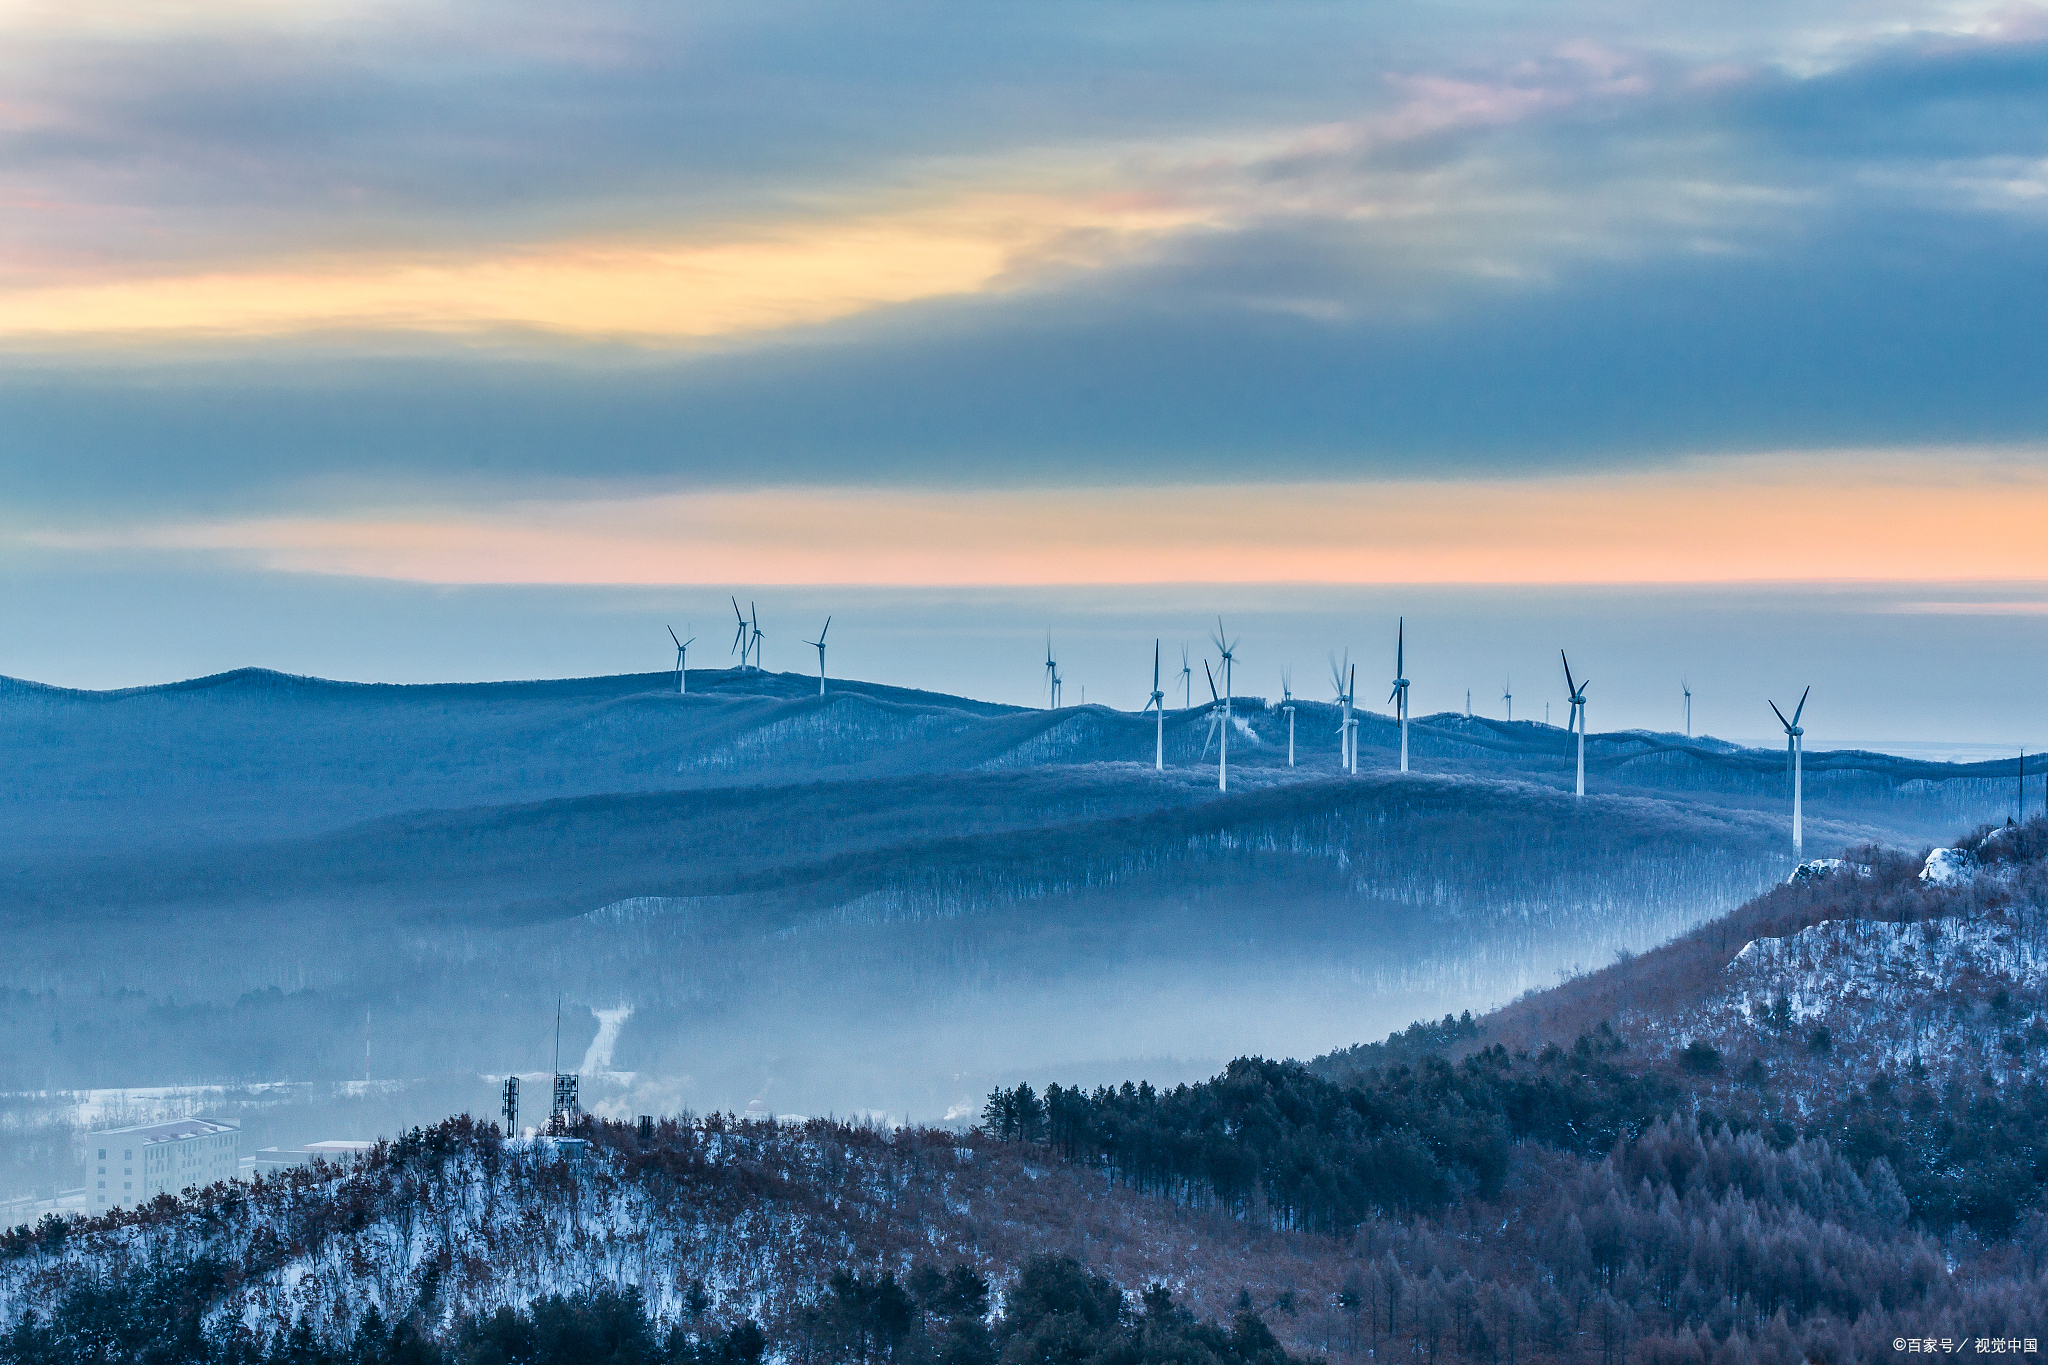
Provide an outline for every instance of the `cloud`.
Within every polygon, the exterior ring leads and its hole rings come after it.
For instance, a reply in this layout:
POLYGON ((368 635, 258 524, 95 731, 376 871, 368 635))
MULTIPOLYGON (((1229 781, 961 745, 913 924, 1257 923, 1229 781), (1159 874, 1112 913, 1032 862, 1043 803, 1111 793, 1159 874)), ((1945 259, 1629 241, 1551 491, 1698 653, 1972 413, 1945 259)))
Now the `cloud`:
POLYGON ((562 480, 686 487, 931 485, 979 487, 1454 477, 1654 466, 1690 454, 1826 447, 2032 444, 2048 438, 2048 241, 2021 222, 1891 214, 1844 218, 1790 237, 1773 254, 1664 254, 1625 267, 1579 263, 1540 283, 1474 281, 1413 306, 1393 280, 1378 307, 1353 306, 1373 277, 1317 228, 1210 236, 1085 283, 889 309, 796 338, 697 356, 418 353, 381 359, 339 350, 236 352, 213 364, 17 359, 0 376, 0 462, 18 518, 137 507, 323 509, 391 483, 469 486, 494 499, 562 480), (1289 301, 1345 301, 1329 316, 1289 301))
POLYGON ((468 487, 493 504, 560 484, 678 488, 1212 484, 1505 476, 1654 467, 1689 455, 1808 447, 2035 444, 2048 436, 2048 246, 2047 47, 1972 10, 1943 21, 1988 37, 1872 36, 1934 10, 1819 8, 1712 32, 1596 14, 1574 35, 1504 24, 1463 50, 1429 25, 1396 30, 1372 62, 1354 60, 1378 29, 1314 6, 1202 12, 1050 6, 975 21, 887 7, 871 33, 817 10, 598 11, 588 20, 524 10, 489 25, 472 9, 326 11, 306 23, 192 25, 146 42, 63 30, 10 59, 34 76, 0 134, 16 190, 50 207, 7 219, 0 324, 16 329, 0 390, 1 462, 18 520, 131 511, 316 515, 389 505, 393 486, 468 487), (526 176, 533 193, 505 198, 489 181, 526 176))
POLYGON ((1962 601, 1911 601, 1888 604, 1879 609, 1889 614, 1956 616, 2048 616, 2048 601, 2036 600, 1962 601))
POLYGON ((126 343, 161 336, 258 336, 349 329, 401 330, 460 335, 510 329, 583 338, 677 342, 810 325, 913 299, 988 291, 1034 258, 1075 255, 1059 243, 1086 232, 1097 260, 1113 252, 1116 242, 1184 225, 1191 214, 1165 205, 1007 196, 959 202, 889 219, 774 225, 725 239, 663 244, 560 243, 514 253, 401 259, 377 257, 269 269, 0 290, 0 340, 46 343, 74 337, 126 343))
POLYGON ((452 584, 685 585, 744 580, 763 584, 982 585, 1209 582, 1434 583, 1672 582, 1725 583, 1812 580, 1954 581, 2048 577, 2048 556, 2036 532, 2048 516, 2048 469, 2037 460, 1985 461, 1932 452, 1751 457, 1620 477, 982 492, 798 489, 524 502, 481 510, 446 509, 339 518, 261 518, 29 534, 28 543, 46 550, 187 552, 270 570, 452 584))

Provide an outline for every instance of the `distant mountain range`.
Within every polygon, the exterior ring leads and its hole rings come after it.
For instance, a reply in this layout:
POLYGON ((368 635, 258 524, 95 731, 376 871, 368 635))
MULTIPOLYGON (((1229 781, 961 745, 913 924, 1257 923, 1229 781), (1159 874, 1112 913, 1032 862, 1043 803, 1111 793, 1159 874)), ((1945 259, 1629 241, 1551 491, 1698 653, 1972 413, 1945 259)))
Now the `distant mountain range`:
MULTIPOLYGON (((690 671, 688 695, 677 695, 673 672, 550 681, 412 685, 340 683, 248 669, 185 682, 96 693, 0 678, 0 745, 9 779, 0 800, 0 834, 41 850, 163 847, 329 831, 381 815, 605 794, 1100 763, 1149 763, 1156 727, 1151 717, 1094 706, 1039 711, 840 679, 819 697, 815 676, 733 669, 690 671)), ((2012 809, 2015 787, 2012 763, 1949 764, 1851 750, 1806 755, 1808 816, 1862 836, 1912 842, 2012 809)), ((1741 749, 1712 738, 1632 731, 1589 735, 1586 766, 1597 791, 1644 791, 1772 810, 1787 793, 1782 751, 1741 749)), ((1412 723, 1409 746, 1417 769, 1558 784, 1569 780, 1573 738, 1557 727, 1440 713, 1412 723)), ((1262 698, 1237 698, 1231 762, 1247 780, 1285 771, 1288 716, 1262 698)), ((1328 703, 1293 702, 1299 775, 1336 771, 1338 710, 1328 703)), ((1166 713, 1166 756, 1175 768, 1214 762, 1208 706, 1166 713)), ((1398 746, 1397 725, 1381 713, 1361 712, 1361 763, 1384 767, 1398 746)))

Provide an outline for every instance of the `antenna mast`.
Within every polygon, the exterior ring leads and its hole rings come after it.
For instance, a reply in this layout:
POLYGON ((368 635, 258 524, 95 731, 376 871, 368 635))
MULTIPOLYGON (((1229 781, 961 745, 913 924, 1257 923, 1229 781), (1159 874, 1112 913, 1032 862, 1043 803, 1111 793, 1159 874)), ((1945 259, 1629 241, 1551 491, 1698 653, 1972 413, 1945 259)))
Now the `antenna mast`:
POLYGON ((551 1132, 558 1135, 564 1132, 579 1109, 579 1076, 575 1074, 564 1075, 559 1069, 559 1057, 562 998, 559 993, 555 1038, 552 1105, 549 1124, 551 1132))

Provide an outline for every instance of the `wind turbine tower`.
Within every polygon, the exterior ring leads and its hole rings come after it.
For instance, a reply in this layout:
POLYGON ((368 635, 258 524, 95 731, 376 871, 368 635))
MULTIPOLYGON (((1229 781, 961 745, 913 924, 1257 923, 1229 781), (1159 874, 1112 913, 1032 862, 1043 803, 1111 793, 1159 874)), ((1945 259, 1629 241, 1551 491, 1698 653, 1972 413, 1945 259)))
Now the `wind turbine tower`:
POLYGON ((748 626, 746 616, 739 608, 735 596, 731 600, 735 610, 737 622, 735 639, 730 651, 738 654, 740 659, 740 667, 743 672, 747 667, 749 645, 748 640, 748 626))
POLYGON ((1347 712, 1349 719, 1350 738, 1349 742, 1350 764, 1349 771, 1354 777, 1357 773, 1360 723, 1355 705, 1356 665, 1349 666, 1346 686, 1347 712))
POLYGON ((1227 753, 1229 728, 1232 723, 1231 707, 1232 697, 1232 677, 1236 640, 1226 640, 1222 621, 1219 616, 1217 633, 1212 637, 1219 650, 1224 673, 1223 720, 1219 750, 1219 791, 1227 791, 1227 753))
POLYGON ((1512 704, 1511 675, 1505 682, 1504 687, 1503 700, 1506 705, 1506 718, 1508 722, 1512 723, 1512 704))
POLYGON ((1288 718, 1289 735, 1288 748, 1288 764, 1290 768, 1295 766, 1295 708, 1292 702, 1291 691, 1291 669, 1282 669, 1283 691, 1283 710, 1288 718))
POLYGON ((1691 715, 1692 695, 1689 688, 1689 682, 1682 678, 1685 734, 1689 739, 1691 732, 1691 715))
POLYGON ((817 649, 819 655, 820 677, 819 696, 824 697, 826 689, 826 639, 832 617, 829 615, 817 641, 804 642, 817 649))
POLYGON ((1156 710, 1155 770, 1163 773, 1163 703, 1165 694, 1160 686, 1160 642, 1155 638, 1155 655, 1153 684, 1148 701, 1148 708, 1156 710))
POLYGON ((1348 665, 1348 650, 1344 662, 1340 663, 1334 653, 1330 659, 1336 700, 1343 707, 1340 728, 1340 767, 1344 772, 1356 775, 1356 722, 1353 715, 1353 699, 1355 688, 1355 667, 1348 665))
POLYGON ((1210 745, 1217 740, 1222 722, 1222 700, 1217 691, 1213 674, 1205 660, 1204 665, 1205 679, 1212 695, 1212 704, 1209 710, 1210 722, 1206 736, 1202 757, 1205 761, 1210 745))
POLYGON ((1570 694, 1570 712, 1568 724, 1568 734, 1577 731, 1577 775, 1575 795, 1582 798, 1585 793, 1584 774, 1585 742, 1585 690, 1591 680, 1574 681, 1567 658, 1561 649, 1560 654, 1563 662, 1570 694))
POLYGON ((1049 709, 1057 709, 1057 668, 1049 631, 1047 637, 1047 657, 1045 663, 1045 683, 1047 690, 1049 709))
POLYGON ((1180 674, 1184 690, 1184 697, 1183 710, 1191 709, 1191 686, 1192 672, 1189 659, 1188 647, 1183 644, 1183 667, 1180 674))
POLYGON ((752 614, 751 631, 751 641, 755 667, 758 672, 762 669, 762 644, 765 637, 758 624, 758 613, 754 603, 750 602, 750 610, 752 614))
POLYGON ((1803 692, 1792 719, 1788 721, 1772 701, 1770 705, 1783 727, 1788 739, 1788 756, 1792 772, 1793 803, 1792 808, 1792 838, 1795 856, 1799 855, 1803 848, 1802 801, 1803 729, 1799 723, 1810 689, 1810 684, 1803 692))
POLYGON ((1410 685, 1405 676, 1404 658, 1405 636, 1405 622, 1403 618, 1397 628, 1397 676, 1388 700, 1396 705, 1400 731, 1400 771, 1405 774, 1409 769, 1408 744, 1408 690, 1410 685))
POLYGON ((679 694, 686 693, 686 679, 685 658, 688 645, 694 642, 694 636, 688 642, 678 639, 672 627, 667 627, 677 650, 677 655, 675 667, 679 694))

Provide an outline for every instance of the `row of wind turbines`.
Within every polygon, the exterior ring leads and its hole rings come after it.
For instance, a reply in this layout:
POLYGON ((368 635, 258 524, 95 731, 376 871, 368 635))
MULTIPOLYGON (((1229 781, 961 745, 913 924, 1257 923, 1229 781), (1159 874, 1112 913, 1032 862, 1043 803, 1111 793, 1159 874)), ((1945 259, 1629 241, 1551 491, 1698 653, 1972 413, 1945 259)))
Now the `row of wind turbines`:
MULTIPOLYGON (((742 671, 761 671, 761 649, 766 636, 761 629, 756 605, 750 602, 748 611, 742 612, 735 596, 731 600, 736 617, 736 632, 730 652, 736 654, 742 671)), ((678 694, 687 694, 686 656, 688 647, 696 642, 696 636, 682 640, 670 625, 667 629, 676 650, 675 672, 678 694)), ((826 695, 826 642, 832 618, 829 614, 817 640, 803 642, 819 651, 819 696, 826 695)))
MULTIPOLYGON (((1222 689, 1206 658, 1202 665, 1211 696, 1210 725, 1202 753, 1205 761, 1212 744, 1218 751, 1218 791, 1228 791, 1229 733, 1234 722, 1234 668, 1239 638, 1228 638, 1221 617, 1210 638, 1217 650, 1222 689)), ((1334 701, 1342 709, 1338 731, 1341 769, 1354 777, 1358 770, 1358 709, 1356 705, 1356 668, 1346 651, 1342 659, 1333 653, 1330 659, 1334 701)), ((1811 689, 1806 688, 1789 720, 1773 700, 1768 703, 1786 734, 1792 782, 1792 841, 1795 853, 1803 851, 1803 711, 1811 689)), ((1568 734, 1576 736, 1575 797, 1585 796, 1586 694, 1590 679, 1575 677, 1564 649, 1559 652, 1569 698, 1568 734)), ((1393 708, 1399 734, 1399 772, 1409 772, 1409 681, 1405 665, 1405 618, 1397 618, 1396 665, 1387 704, 1393 708)), ((755 603, 743 612, 735 597, 731 598, 737 628, 729 651, 738 657, 740 670, 760 671, 763 633, 755 603)), ((1162 687, 1160 640, 1155 639, 1152 685, 1145 708, 1155 713, 1155 769, 1164 771, 1164 722, 1166 694, 1162 687)), ((1288 721, 1288 767, 1297 766, 1295 709, 1291 669, 1282 668, 1283 711, 1288 721)), ((1045 678, 1049 707, 1061 708, 1063 681, 1048 631, 1045 678)), ((682 638, 668 628, 676 653, 675 672, 678 694, 687 693, 686 654, 696 637, 682 638)), ((818 651, 819 696, 826 695, 826 649, 832 617, 828 615, 817 639, 803 642, 818 651)), ((1182 647, 1183 710, 1192 710, 1192 669, 1186 645, 1182 647)), ((1687 681, 1683 687, 1686 734, 1690 736, 1692 694, 1687 681)), ((1513 720, 1512 678, 1502 692, 1509 722, 1513 720)))
MULTIPOLYGON (((1233 719, 1233 675, 1238 639, 1228 638, 1221 617, 1210 638, 1218 653, 1223 686, 1219 694, 1216 676, 1204 659, 1204 675, 1212 695, 1210 729, 1203 748, 1204 761, 1212 744, 1218 749, 1218 791, 1228 791, 1228 741, 1233 719)), ((1340 708, 1340 767, 1351 776, 1358 772, 1356 665, 1349 662, 1348 649, 1341 661, 1334 653, 1330 658, 1335 702, 1340 708)), ((1773 701, 1767 701, 1786 734, 1792 782, 1792 841, 1795 854, 1803 852, 1803 710, 1812 689, 1805 688, 1790 720, 1773 701)), ((1559 650, 1569 698, 1568 734, 1575 736, 1575 798, 1584 798, 1587 698, 1590 679, 1577 677, 1570 668, 1568 654, 1559 650)), ((1405 618, 1398 618, 1395 677, 1386 703, 1393 708, 1399 734, 1399 772, 1409 772, 1409 681, 1405 664, 1405 618)), ((1164 719, 1166 694, 1161 685, 1161 643, 1156 638, 1152 685, 1145 709, 1155 712, 1155 770, 1164 770, 1164 719)), ((1296 766, 1296 731, 1291 669, 1282 667, 1282 711, 1288 719, 1288 767, 1296 766)), ((1046 665, 1051 707, 1059 707, 1059 673, 1049 634, 1046 665)), ((1183 646, 1182 682, 1185 710, 1192 710, 1192 671, 1187 648, 1183 646)), ((1682 683, 1688 737, 1691 730, 1691 693, 1688 681, 1682 683)), ((1512 721, 1512 679, 1502 693, 1512 721)))

